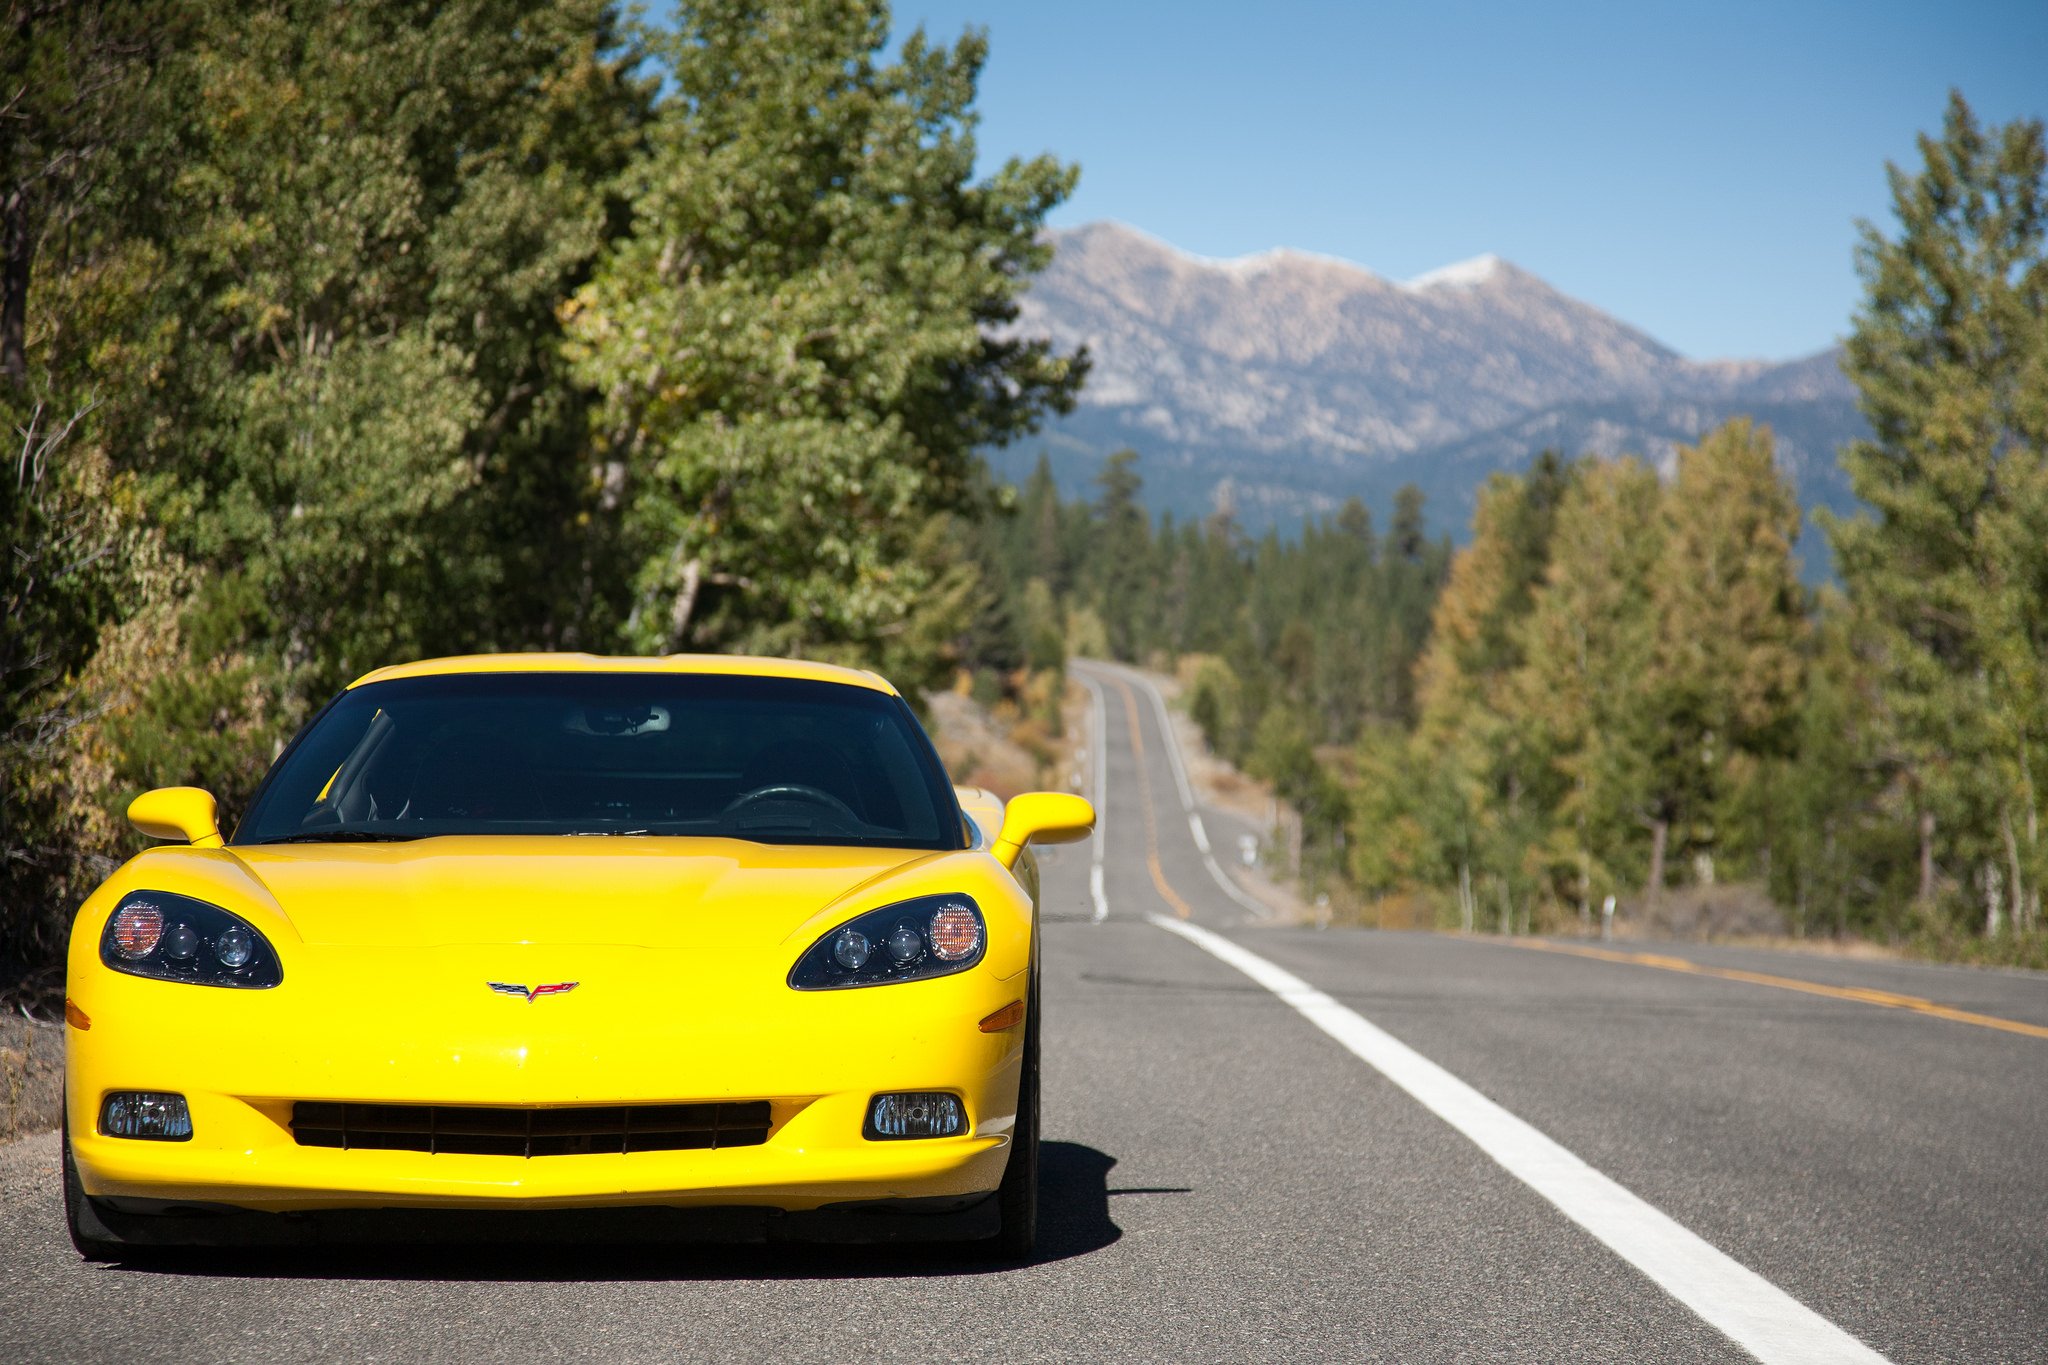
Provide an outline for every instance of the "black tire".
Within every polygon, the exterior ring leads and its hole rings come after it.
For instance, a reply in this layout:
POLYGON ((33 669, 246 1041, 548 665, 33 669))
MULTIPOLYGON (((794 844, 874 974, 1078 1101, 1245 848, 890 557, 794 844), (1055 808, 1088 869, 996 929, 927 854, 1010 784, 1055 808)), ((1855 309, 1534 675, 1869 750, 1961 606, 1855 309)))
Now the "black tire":
POLYGON ((1039 1194, 1039 1053, 1038 995, 1035 980, 1029 998, 1023 1059, 1011 1153, 997 1196, 1001 1219, 1001 1229, 983 1248, 991 1259, 1002 1261, 1028 1261, 1036 1247, 1039 1194))
POLYGON ((63 1200, 68 1232, 73 1246, 81 1256, 90 1261, 112 1261, 122 1258, 120 1242, 101 1219, 89 1196, 84 1193, 68 1137, 68 1117, 61 1131, 63 1200))

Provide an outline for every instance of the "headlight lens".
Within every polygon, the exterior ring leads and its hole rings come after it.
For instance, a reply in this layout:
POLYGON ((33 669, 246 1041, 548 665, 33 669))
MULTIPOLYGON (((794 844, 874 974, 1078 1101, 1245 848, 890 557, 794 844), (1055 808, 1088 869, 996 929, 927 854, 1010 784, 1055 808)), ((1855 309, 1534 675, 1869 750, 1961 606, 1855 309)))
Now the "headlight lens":
POLYGON ((859 971, 871 956, 871 947, 868 938, 858 930, 849 926, 841 929, 833 938, 832 957, 837 964, 849 971, 859 971))
POLYGON ((205 986, 263 989, 277 986, 282 980, 281 962, 269 942, 246 921, 219 907, 189 897, 157 891, 131 892, 108 920, 100 947, 103 964, 128 974, 205 986))
POLYGON ((798 990, 836 989, 898 983, 947 975, 967 970, 980 961, 986 948, 986 926, 975 902, 964 894, 922 897, 871 911, 840 925, 820 939, 800 957, 789 975, 789 985, 798 990))

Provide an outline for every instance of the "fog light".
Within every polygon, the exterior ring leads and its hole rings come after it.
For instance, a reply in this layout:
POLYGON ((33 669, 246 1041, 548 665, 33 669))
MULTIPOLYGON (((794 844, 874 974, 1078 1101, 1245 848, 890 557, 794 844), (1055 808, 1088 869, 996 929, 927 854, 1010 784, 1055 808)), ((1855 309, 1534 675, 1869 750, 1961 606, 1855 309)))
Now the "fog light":
POLYGON ((122 1138, 177 1141, 189 1140, 194 1135, 186 1099, 181 1094, 148 1092, 112 1092, 104 1098, 98 1127, 102 1135, 122 1138))
POLYGON ((953 1136, 966 1131, 965 1109, 957 1095, 939 1092, 905 1092, 875 1096, 863 1136, 872 1140, 917 1139, 953 1136))

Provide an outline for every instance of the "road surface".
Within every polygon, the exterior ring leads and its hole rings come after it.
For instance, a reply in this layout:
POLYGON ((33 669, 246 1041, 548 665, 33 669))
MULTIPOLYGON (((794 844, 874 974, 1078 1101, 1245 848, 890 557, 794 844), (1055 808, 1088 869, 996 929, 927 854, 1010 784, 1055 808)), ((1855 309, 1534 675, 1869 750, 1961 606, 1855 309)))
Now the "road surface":
POLYGON ((1605 958, 1583 945, 1288 927, 1267 920, 1202 855, 1159 705, 1139 675, 1088 665, 1081 674, 1100 693, 1103 817, 1100 839, 1046 853, 1044 1235, 1035 1264, 990 1270, 928 1251, 479 1249, 250 1255, 103 1267, 79 1262, 61 1231, 53 1136, 0 1149, 0 1360, 520 1360, 572 1357, 817 1360, 1871 1361, 2048 1361, 2048 985, 2038 976, 1691 946, 1620 945, 1605 958))

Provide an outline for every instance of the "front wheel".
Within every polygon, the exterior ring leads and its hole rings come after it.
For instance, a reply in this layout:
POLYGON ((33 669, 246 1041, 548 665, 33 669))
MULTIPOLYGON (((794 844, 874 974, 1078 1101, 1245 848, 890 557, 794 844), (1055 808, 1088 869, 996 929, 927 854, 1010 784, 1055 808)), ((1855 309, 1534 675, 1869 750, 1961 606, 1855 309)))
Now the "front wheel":
POLYGON ((1001 1229, 985 1246, 988 1256, 999 1261, 1029 1260, 1035 1248, 1038 1216, 1039 1171, 1039 1039, 1037 990, 1031 992, 1011 1154, 997 1197, 1001 1218, 1001 1229))
POLYGON ((90 1199, 83 1190, 69 1140, 68 1117, 61 1132, 63 1204, 69 1236, 77 1252, 87 1260, 104 1262, 120 1259, 120 1246, 99 1216, 90 1199))

